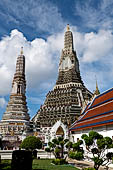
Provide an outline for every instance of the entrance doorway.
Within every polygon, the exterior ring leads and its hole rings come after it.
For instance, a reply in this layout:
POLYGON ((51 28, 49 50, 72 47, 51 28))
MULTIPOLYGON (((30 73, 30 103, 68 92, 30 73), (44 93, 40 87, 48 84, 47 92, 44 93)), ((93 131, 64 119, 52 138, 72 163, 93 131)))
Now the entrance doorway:
POLYGON ((56 136, 59 137, 60 136, 64 137, 64 131, 62 127, 60 126, 59 126, 56 132, 56 136))

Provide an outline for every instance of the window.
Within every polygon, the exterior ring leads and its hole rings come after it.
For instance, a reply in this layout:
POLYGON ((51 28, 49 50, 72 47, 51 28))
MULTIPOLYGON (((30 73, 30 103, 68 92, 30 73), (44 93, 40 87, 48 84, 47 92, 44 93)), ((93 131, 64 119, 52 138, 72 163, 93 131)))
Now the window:
POLYGON ((72 60, 72 65, 74 62, 74 60, 72 60))
POLYGON ((18 93, 20 93, 20 85, 18 85, 17 92, 18 93))

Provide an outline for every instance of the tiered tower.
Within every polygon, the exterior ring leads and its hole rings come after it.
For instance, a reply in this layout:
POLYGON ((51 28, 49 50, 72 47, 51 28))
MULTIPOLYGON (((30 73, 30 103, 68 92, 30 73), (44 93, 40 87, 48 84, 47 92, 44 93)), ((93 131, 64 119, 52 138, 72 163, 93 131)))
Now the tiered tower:
POLYGON ((85 100, 89 101, 92 96, 92 94, 84 85, 80 75, 79 64, 79 62, 75 51, 74 50, 73 39, 73 35, 71 31, 70 30, 69 25, 67 25, 67 29, 65 33, 64 40, 64 48, 61 55, 59 66, 59 73, 58 78, 54 87, 52 91, 51 91, 47 94, 46 99, 44 103, 39 110, 32 120, 35 122, 40 129, 44 127, 51 127, 59 120, 68 126, 74 122, 78 117, 80 115, 83 104, 85 100))
POLYGON ((30 118, 28 112, 27 106, 25 92, 26 92, 26 88, 25 71, 25 57, 23 54, 23 48, 21 48, 21 54, 18 56, 16 66, 16 72, 15 72, 12 84, 12 89, 10 97, 10 99, 6 108, 6 110, 0 123, 0 131, 2 135, 3 139, 3 141, 10 142, 19 141, 21 140, 21 136, 23 132, 28 130, 29 126, 29 122, 30 118))

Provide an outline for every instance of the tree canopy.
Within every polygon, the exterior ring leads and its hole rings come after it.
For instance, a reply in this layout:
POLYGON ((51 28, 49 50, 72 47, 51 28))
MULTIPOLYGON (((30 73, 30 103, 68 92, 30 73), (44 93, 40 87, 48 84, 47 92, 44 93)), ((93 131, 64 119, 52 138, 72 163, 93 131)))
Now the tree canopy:
POLYGON ((35 149, 41 149, 42 147, 42 143, 39 138, 38 138, 34 136, 29 136, 25 138, 21 144, 20 147, 27 150, 32 150, 33 151, 35 149))

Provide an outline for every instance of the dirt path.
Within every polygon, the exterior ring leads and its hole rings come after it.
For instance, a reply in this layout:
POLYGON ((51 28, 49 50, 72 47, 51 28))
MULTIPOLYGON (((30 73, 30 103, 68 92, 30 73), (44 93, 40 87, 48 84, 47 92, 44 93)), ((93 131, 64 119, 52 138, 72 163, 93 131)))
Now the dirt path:
MULTIPOLYGON (((74 162, 75 166, 76 167, 80 169, 86 168, 93 167, 93 163, 89 161, 83 160, 85 161, 79 161, 68 158, 67 161, 71 164, 72 163, 73 164, 74 162)), ((98 169, 100 170, 104 170, 107 168, 102 166, 98 169)), ((113 166, 112 169, 110 166, 109 170, 113 170, 113 166)))

